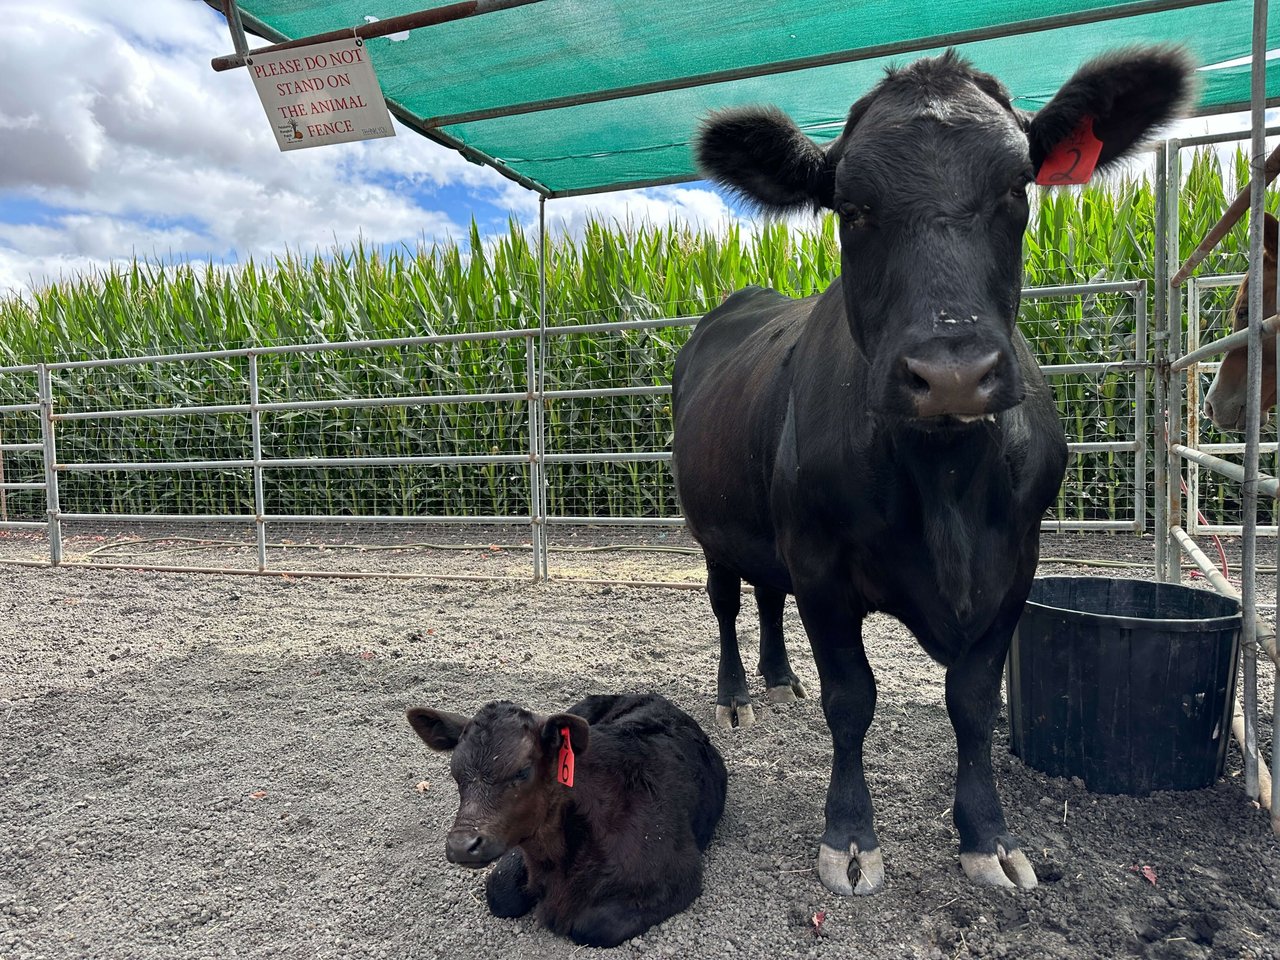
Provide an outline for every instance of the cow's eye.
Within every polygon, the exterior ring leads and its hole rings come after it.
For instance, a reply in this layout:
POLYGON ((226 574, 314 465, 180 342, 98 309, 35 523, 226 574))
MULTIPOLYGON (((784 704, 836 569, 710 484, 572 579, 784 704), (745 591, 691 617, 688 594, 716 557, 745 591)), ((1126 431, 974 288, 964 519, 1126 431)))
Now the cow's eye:
POLYGON ((532 769, 531 767, 525 767, 514 775, 511 779, 511 783, 519 783, 527 781, 531 777, 532 769))
POLYGON ((1009 192, 1012 197, 1020 201, 1025 201, 1027 198, 1027 188, 1032 178, 1023 176, 1016 180, 1011 187, 1009 192))
POLYGON ((841 219, 845 224, 854 227, 863 227, 869 225, 872 213, 872 208, 870 204, 847 203, 841 206, 838 211, 841 219))

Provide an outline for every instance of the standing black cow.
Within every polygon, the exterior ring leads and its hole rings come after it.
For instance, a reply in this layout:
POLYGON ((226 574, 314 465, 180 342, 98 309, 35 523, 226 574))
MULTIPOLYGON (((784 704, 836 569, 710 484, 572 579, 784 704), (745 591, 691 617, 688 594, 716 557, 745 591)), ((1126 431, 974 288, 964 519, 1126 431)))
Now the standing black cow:
POLYGON ((871 893, 883 885, 884 869, 863 768, 863 739, 873 717, 877 690, 860 635, 863 617, 877 609, 898 617, 946 670, 946 703, 959 748, 954 815, 965 874, 981 884, 1033 888, 1037 876, 1007 829, 993 779, 990 754, 1002 665, 1036 568, 1040 522, 1065 473, 1066 447, 1052 397, 1015 322, 1020 299, 1022 238, 1028 217, 1028 182, 1077 182, 1126 153, 1155 126, 1169 120, 1190 90, 1190 65, 1176 49, 1127 50, 1086 64, 1034 117, 1014 110, 1004 86, 951 52, 895 70, 851 108, 843 133, 823 150, 778 110, 754 108, 715 114, 701 130, 696 149, 703 172, 769 212, 824 207, 838 214, 843 273, 824 294, 798 301, 761 288, 740 291, 703 319, 676 361, 674 458, 678 490, 691 531, 705 550, 710 598, 722 637, 717 714, 749 723, 749 699, 735 632, 741 578, 755 585, 761 623, 760 670, 774 699, 802 692, 787 660, 781 629, 782 600, 793 593, 815 657, 835 753, 817 869, 825 886, 837 893, 871 893))

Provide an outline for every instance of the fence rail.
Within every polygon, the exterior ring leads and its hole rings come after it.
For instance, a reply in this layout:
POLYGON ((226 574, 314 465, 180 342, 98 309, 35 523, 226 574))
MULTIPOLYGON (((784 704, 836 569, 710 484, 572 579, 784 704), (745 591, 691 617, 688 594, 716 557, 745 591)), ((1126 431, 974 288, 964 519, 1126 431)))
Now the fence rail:
MULTIPOLYGON (((0 379, 35 376, 30 401, 0 405, 0 492, 27 498, 24 516, 11 503, 0 514, 0 528, 47 530, 52 564, 60 561, 62 522, 110 522, 242 524, 255 528, 259 571, 267 571, 267 527, 273 523, 524 524, 531 527, 534 576, 546 571, 547 529, 590 525, 669 528, 683 524, 669 489, 670 360, 698 318, 678 317, 461 334, 100 358, 0 369, 0 379), (402 471, 406 484, 485 484, 507 509, 393 511, 290 509, 278 490, 293 477, 332 487, 351 477, 374 483, 397 474, 375 471, 402 471), (450 417, 502 422, 491 437, 431 453, 362 418, 399 410, 407 427, 450 417), (167 475, 169 482, 218 491, 185 508, 126 510, 111 507, 122 476, 167 475), (368 357, 381 358, 358 395, 327 396, 321 359, 338 364, 368 357), (486 372, 480 389, 453 389, 443 371, 460 359, 454 351, 482 351, 486 372), (598 497, 557 482, 567 475, 578 485, 606 470, 620 474, 618 490, 606 511, 598 497), (280 437, 300 423, 302 434, 318 443, 318 455, 297 456, 280 437), (610 366, 587 387, 573 379, 581 365, 594 362, 602 354, 610 366), (225 400, 186 387, 216 368, 225 400), (15 433, 12 419, 39 414, 39 441, 15 433), (662 355, 637 357, 645 337, 665 337, 662 355), (35 519, 31 495, 44 491, 43 520, 35 519), (145 386, 140 392, 115 389, 128 378, 145 386), (81 482, 100 484, 86 494, 81 482)), ((1117 296, 1134 319, 1124 342, 1108 343, 1106 361, 1051 363, 1042 368, 1047 378, 1095 397, 1087 420, 1107 424, 1108 436, 1070 442, 1077 476, 1093 489, 1066 497, 1044 527, 1053 530, 1142 530, 1146 523, 1148 493, 1146 284, 1140 281, 1026 289, 1023 301, 1052 310, 1056 302, 1117 296), (1123 472, 1134 483, 1103 517, 1094 502, 1118 483, 1087 480, 1098 469, 1123 472)), ((2 398, 26 401, 19 391, 9 389, 2 398)))

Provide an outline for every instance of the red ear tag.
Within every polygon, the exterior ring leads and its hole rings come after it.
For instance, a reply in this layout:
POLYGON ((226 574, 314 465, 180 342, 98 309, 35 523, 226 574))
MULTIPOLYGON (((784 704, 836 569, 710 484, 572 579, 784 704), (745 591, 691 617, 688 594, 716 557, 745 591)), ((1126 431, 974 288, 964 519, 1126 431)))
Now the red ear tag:
POLYGON ((575 758, 571 743, 570 730, 568 725, 561 727, 561 743, 558 760, 558 774, 557 778, 560 783, 568 787, 573 787, 575 758))
POLYGON ((1036 183, 1047 186, 1084 184, 1090 179, 1096 167, 1103 143, 1093 133, 1093 117, 1085 116, 1070 135, 1054 147, 1045 158, 1037 174, 1036 183))

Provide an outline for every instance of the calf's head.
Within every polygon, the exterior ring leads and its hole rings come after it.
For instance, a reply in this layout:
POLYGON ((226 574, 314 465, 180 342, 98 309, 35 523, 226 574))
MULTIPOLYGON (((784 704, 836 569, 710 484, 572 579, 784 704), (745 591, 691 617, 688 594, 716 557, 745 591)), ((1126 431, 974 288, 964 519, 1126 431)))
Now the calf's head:
POLYGON ((582 755, 588 747, 589 726, 586 720, 570 713, 541 718, 507 701, 486 704, 473 718, 423 707, 409 708, 407 718, 414 731, 434 751, 452 751, 450 772, 458 785, 460 808, 446 840, 446 854, 448 861, 470 867, 482 867, 527 840, 544 824, 560 790, 568 789, 557 780, 563 733, 567 728, 574 755, 582 755))
POLYGON ((808 208, 833 210, 839 218, 844 306, 853 341, 868 364, 868 401, 879 413, 930 426, 952 426, 1010 408, 1021 401, 1024 387, 1011 342, 1022 288, 1021 245, 1029 214, 1027 185, 1079 182, 1128 153, 1151 129, 1170 119, 1189 92, 1191 67, 1180 51, 1160 48, 1119 52, 1088 63, 1034 116, 1015 110, 1005 87, 952 52, 889 71, 879 85, 852 106, 841 134, 825 148, 810 140, 782 111, 766 108, 734 109, 713 115, 702 127, 695 147, 701 169, 765 211, 784 212, 808 208))

